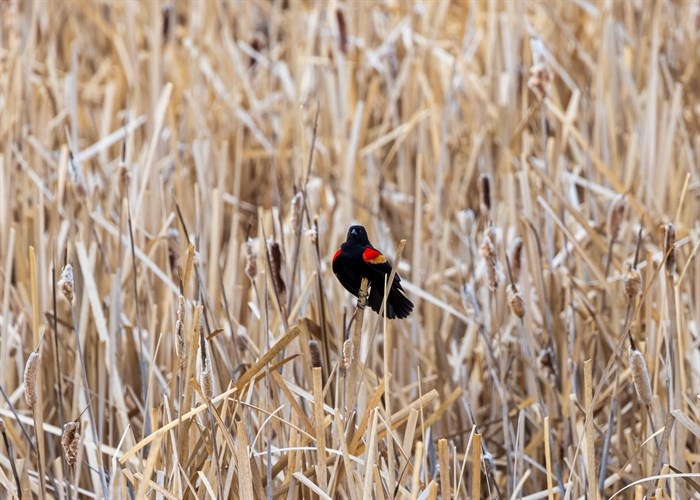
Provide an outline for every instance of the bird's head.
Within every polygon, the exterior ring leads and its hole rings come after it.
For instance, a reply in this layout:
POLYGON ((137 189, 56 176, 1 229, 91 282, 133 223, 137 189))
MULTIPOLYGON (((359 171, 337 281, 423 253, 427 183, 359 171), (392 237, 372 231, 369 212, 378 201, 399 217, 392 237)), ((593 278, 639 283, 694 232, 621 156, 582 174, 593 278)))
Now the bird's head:
POLYGON ((369 244, 369 240, 366 231, 364 227, 360 225, 354 225, 349 228, 347 235, 347 241, 354 241, 365 244, 369 244))

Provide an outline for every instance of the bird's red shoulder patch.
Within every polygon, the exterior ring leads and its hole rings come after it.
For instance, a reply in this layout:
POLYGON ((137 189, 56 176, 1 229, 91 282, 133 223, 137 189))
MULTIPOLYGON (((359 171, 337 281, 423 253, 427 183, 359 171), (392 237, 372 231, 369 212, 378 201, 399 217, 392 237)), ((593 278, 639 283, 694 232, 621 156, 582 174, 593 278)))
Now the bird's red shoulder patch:
POLYGON ((387 261, 383 254, 377 250, 373 248, 366 248, 363 253, 363 258, 366 263, 371 264, 383 264, 387 262, 387 261))
POLYGON ((340 255, 341 253, 341 249, 338 249, 335 253, 332 259, 332 262, 335 262, 340 255))

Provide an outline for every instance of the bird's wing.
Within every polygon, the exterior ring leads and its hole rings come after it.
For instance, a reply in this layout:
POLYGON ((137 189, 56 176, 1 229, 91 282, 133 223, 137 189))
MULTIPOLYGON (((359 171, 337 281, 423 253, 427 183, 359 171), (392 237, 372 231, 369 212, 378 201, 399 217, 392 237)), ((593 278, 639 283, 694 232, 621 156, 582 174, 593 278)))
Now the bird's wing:
POLYGON ((340 248, 335 253, 332 260, 332 265, 333 271, 336 276, 345 289, 349 291, 353 295, 357 296, 359 292, 359 278, 354 279, 347 274, 343 262, 343 258, 340 248))
MULTIPOLYGON (((370 275, 366 277, 371 281, 380 283, 384 281, 384 275, 388 278, 392 270, 392 266, 381 252, 372 247, 368 247, 363 252, 362 256, 370 275)), ((395 273, 394 284, 398 284, 400 281, 399 275, 395 273)))

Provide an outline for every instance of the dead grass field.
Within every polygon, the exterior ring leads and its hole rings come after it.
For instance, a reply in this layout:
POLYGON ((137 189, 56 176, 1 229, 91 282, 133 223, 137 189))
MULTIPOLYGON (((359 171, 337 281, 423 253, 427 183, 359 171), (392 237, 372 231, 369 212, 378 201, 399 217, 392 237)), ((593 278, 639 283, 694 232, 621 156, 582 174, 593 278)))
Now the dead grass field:
POLYGON ((0 499, 11 498, 541 498, 700 498, 700 3, 696 1, 398 1, 76 1, 0 0, 0 499), (371 241, 396 264, 416 309, 406 321, 386 321, 368 309, 363 314, 332 274, 330 259, 352 222, 366 225, 371 241))

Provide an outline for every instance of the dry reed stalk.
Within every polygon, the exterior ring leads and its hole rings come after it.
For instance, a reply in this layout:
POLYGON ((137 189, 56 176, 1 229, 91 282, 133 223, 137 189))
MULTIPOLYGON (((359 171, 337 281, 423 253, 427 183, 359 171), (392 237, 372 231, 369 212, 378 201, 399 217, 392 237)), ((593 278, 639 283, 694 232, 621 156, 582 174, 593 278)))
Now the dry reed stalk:
POLYGON ((475 433, 473 437, 472 446, 471 464, 472 468, 472 479, 470 492, 471 494, 471 498, 481 498, 481 458, 482 454, 481 441, 481 434, 475 433))
MULTIPOLYGON (((584 422, 571 394, 584 392, 577 370, 592 351, 595 419, 588 418, 612 440, 599 454, 605 495, 657 473, 692 470, 697 445, 677 412, 667 421, 656 458, 627 429, 637 430, 642 442, 655 433, 650 410, 660 414, 686 408, 698 383, 692 316, 699 303, 695 181, 699 126, 693 118, 698 9, 694 2, 619 4, 573 17, 566 2, 427 2, 422 23, 404 23, 415 14, 410 3, 341 5, 329 9, 321 2, 186 2, 171 5, 106 0, 99 4, 0 2, 0 386, 21 394, 25 352, 17 346, 37 347, 47 318, 55 336, 38 379, 35 440, 26 417, 6 403, 7 438, 14 444, 18 494, 51 496, 51 486, 40 481, 60 471, 45 458, 55 454, 65 415, 76 413, 84 397, 64 383, 64 370, 79 354, 87 367, 98 443, 80 450, 88 460, 74 468, 82 496, 99 495, 97 457, 110 458, 114 448, 129 451, 142 433, 156 439, 140 460, 113 461, 108 496, 156 494, 171 498, 239 495, 241 472, 248 478, 246 494, 265 496, 263 484, 281 497, 433 497, 444 487, 444 445, 436 438, 455 441, 447 448, 452 472, 471 469, 464 426, 492 420, 506 405, 489 396, 492 382, 508 394, 507 408, 519 408, 527 433, 539 438, 522 443, 533 469, 549 473, 507 476, 506 457, 520 456, 520 441, 503 432, 488 432, 497 471, 483 471, 494 496, 565 496, 555 486, 560 474, 571 499, 586 496, 588 457, 559 461, 555 450, 576 450, 584 422), (399 268, 406 289, 422 302, 408 321, 376 321, 384 342, 351 337, 341 353, 346 292, 334 282, 330 257, 347 225, 354 220, 371 228, 381 247, 396 234, 410 233, 410 256, 399 268), (173 383, 195 386, 200 373, 186 379, 187 359, 198 346, 186 343, 191 331, 183 313, 179 350, 176 321, 167 317, 179 293, 204 305, 199 319, 218 341, 208 338, 214 386, 221 389, 210 405, 199 405, 181 417, 200 421, 204 410, 217 428, 191 424, 185 436, 165 430, 185 404, 173 383), (539 382, 531 377, 508 378, 507 359, 484 371, 485 353, 474 347, 476 315, 495 332, 512 331, 509 299, 519 292, 528 311, 517 324, 532 353, 539 353, 538 372, 548 389, 545 430, 536 425, 539 382), (287 296, 273 315, 244 274, 245 225, 274 229, 287 296), (324 389, 325 460, 315 460, 314 398, 299 366, 307 346, 290 342, 270 356, 268 346, 308 320, 331 383, 324 389), (605 269, 633 253, 624 221, 620 223, 609 260, 608 208, 625 192, 628 215, 641 217, 645 228, 670 220, 676 233, 647 240, 641 265, 617 273, 605 269), (466 206, 476 202, 482 229, 491 218, 498 225, 499 238, 490 237, 497 257, 501 241, 510 241, 511 285, 489 294, 487 268, 474 244, 476 225, 466 206), (615 369, 627 338, 646 337, 652 404, 613 382, 625 371, 615 369), (78 253, 73 296, 51 308, 51 287, 60 292, 46 256, 78 253), (360 359, 356 420, 344 420, 341 384, 335 378, 360 359), (180 288, 171 232, 174 203, 184 239, 180 288), (448 382, 425 409, 412 405, 422 388, 448 382), (175 329, 175 353, 158 352, 159 332, 175 329), (242 422, 249 438, 248 462, 240 460, 236 428, 242 422), (520 267, 514 253, 514 235, 522 234, 528 247, 520 267), (483 172, 490 172, 488 204, 480 191, 483 172), (187 440, 191 450, 184 456, 167 452, 187 440), (548 342, 540 349, 531 342, 540 327, 548 342), (320 491, 319 468, 325 467, 328 490, 320 491), (412 447, 418 438, 425 444, 419 462, 412 447), (471 288, 475 300, 460 301, 461 290, 471 288), (642 454, 642 463, 612 468, 642 454), (30 71, 13 71, 17 60, 29 64, 30 71), (234 344, 245 348, 242 370, 234 344), (135 216, 126 235, 127 207, 135 216), (609 325, 626 322, 623 336, 609 325), (37 250, 32 263, 25 256, 30 245, 37 250), (81 345, 65 335, 77 330, 81 345), (418 468, 418 490, 409 491, 418 468), (617 36, 620 25, 635 35, 617 36), (269 387, 253 386, 267 376, 269 387)), ((649 481, 650 493, 685 498, 696 493, 688 481, 649 481)), ((271 274, 254 278, 260 290, 279 285, 271 274)), ((455 480, 454 496, 467 497, 472 489, 455 480)), ((252 235, 260 252, 269 239, 252 235)))
POLYGON ((599 497, 596 478, 596 462, 594 433, 593 410, 592 404, 593 398, 593 378, 592 371, 593 361, 589 359, 584 362, 584 406, 586 414, 585 427, 585 459, 587 478, 587 496, 594 499, 599 497))
MULTIPOLYGON (((355 404, 359 387, 362 367, 359 352, 351 358, 350 367, 350 372, 346 383, 346 387, 345 391, 346 395, 345 408, 347 418, 347 412, 352 411, 355 404)), ((355 326, 351 337, 352 345, 359 347, 361 343, 362 330, 365 308, 367 303, 369 282, 367 278, 362 277, 357 301, 357 305, 355 315, 355 326)))

